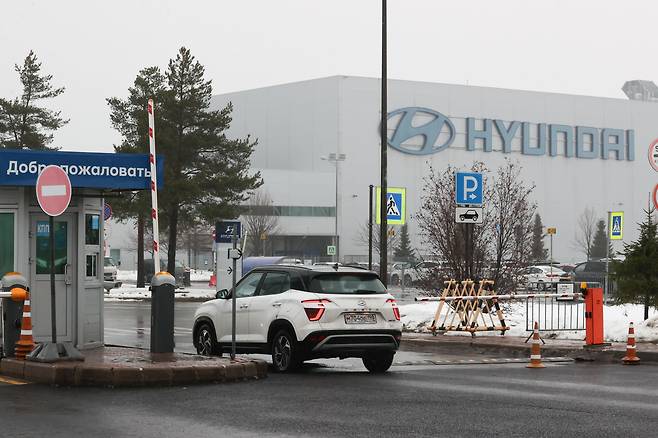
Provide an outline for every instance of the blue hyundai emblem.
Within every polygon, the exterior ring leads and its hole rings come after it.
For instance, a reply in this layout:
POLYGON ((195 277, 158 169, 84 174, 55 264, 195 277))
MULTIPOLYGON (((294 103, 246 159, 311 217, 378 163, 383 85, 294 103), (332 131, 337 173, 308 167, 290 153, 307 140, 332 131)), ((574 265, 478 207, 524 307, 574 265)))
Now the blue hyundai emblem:
POLYGON ((393 148, 404 153, 416 155, 426 155, 435 153, 447 148, 451 145, 454 140, 456 132, 453 124, 448 117, 436 111, 430 109, 418 107, 406 107, 389 112, 387 120, 401 114, 392 136, 388 140, 388 144, 393 148), (420 148, 405 143, 410 139, 418 136, 422 137, 422 142, 420 148), (442 133, 448 134, 448 138, 446 139, 439 142, 439 138, 442 133), (418 125, 418 119, 424 119, 429 118, 430 120, 422 124, 418 125))

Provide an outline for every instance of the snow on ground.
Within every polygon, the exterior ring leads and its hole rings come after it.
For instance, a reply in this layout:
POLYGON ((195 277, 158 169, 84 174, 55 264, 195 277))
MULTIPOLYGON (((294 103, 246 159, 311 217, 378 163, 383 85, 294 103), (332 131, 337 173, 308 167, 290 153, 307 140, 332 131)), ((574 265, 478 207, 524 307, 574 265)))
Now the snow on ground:
MULTIPOLYGON (((212 272, 208 270, 190 270, 190 282, 209 282, 212 272)), ((137 276, 137 270, 117 270, 117 280, 124 282, 129 281, 136 282, 137 276)))
MULTIPOLYGON (((658 313, 655 309, 650 310, 648 321, 642 321, 644 308, 640 305, 625 304, 627 305, 604 306, 604 332, 606 340, 612 342, 626 342, 629 322, 634 322, 637 341, 658 342, 658 313)), ((426 332, 433 319, 438 306, 438 302, 420 302, 418 303, 400 305, 401 319, 406 330, 417 332, 426 332)), ((511 336, 526 336, 530 333, 526 331, 526 304, 516 302, 505 306, 504 315, 506 324, 511 327, 506 333, 511 336)), ((558 331, 556 332, 542 332, 542 336, 549 338, 583 340, 585 335, 584 331, 558 331)), ((497 336, 500 332, 479 332, 476 336, 497 336)), ((451 335, 461 335, 470 336, 470 333, 458 332, 450 332, 451 335)), ((494 316, 494 321, 498 320, 494 316)))
MULTIPOLYGON (((138 288, 134 285, 130 284, 124 284, 122 287, 113 289, 104 295, 106 301, 151 299, 151 293, 147 287, 143 288, 138 288)), ((181 298, 198 300, 211 299, 215 298, 215 292, 213 289, 203 288, 184 288, 175 290, 175 299, 181 298)))

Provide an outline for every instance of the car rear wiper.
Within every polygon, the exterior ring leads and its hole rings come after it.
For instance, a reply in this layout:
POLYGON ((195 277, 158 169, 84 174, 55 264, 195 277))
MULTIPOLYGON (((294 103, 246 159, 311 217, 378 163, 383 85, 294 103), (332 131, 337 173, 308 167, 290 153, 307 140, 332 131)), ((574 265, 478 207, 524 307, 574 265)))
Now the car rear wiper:
POLYGON ((358 289, 354 291, 354 293, 367 294, 376 294, 380 293, 380 292, 373 290, 362 289, 358 289))

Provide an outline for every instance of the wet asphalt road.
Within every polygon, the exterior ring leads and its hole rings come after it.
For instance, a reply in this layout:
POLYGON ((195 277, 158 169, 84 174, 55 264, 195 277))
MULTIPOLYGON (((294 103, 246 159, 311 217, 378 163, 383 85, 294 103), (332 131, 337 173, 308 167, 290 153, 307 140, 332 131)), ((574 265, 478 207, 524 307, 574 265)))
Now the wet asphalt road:
MULTIPOLYGON (((0 384, 0 436, 35 437, 214 437, 218 436, 253 437, 479 437, 483 436, 520 437, 654 437, 658 428, 658 366, 644 365, 636 367, 579 363, 551 363, 543 370, 529 370, 522 364, 469 364, 483 356, 468 352, 432 353, 400 351, 395 364, 386 375, 369 375, 358 360, 315 361, 305 365, 301 372, 288 375, 270 374, 265 380, 228 384, 213 384, 174 388, 105 389, 91 388, 54 388, 32 384, 20 385, 0 384), (463 361, 458 365, 449 364, 451 360, 463 361)), ((147 347, 149 342, 150 304, 138 302, 105 303, 106 342, 147 347)), ((191 317, 198 304, 178 302, 176 306, 176 341, 178 351, 191 351, 191 317)))
POLYGON ((544 370, 529 370, 520 365, 474 365, 397 367, 385 375, 370 375, 363 372, 311 367, 300 373, 291 375, 272 374, 265 380, 231 384, 205 385, 177 388, 109 389, 77 388, 54 388, 36 385, 0 386, 0 424, 3 436, 32 437, 221 437, 470 437, 498 436, 505 437, 655 437, 658 429, 658 385, 655 378, 658 367, 584 364, 550 365, 544 370))
MULTIPOLYGON (((109 345, 116 345, 136 347, 148 349, 150 345, 150 302, 130 301, 122 302, 105 302, 105 343, 109 345)), ((397 353, 394 366, 405 364, 424 364, 428 361, 438 362, 444 364, 456 361, 477 361, 495 359, 493 355, 485 355, 471 351, 457 352, 452 351, 448 353, 405 351, 403 342, 403 350, 397 353)), ((175 305, 175 351, 185 353, 195 353, 192 341, 193 316, 196 309, 201 303, 177 301, 175 305)), ((362 371, 364 368, 360 359, 319 359, 312 362, 318 366, 362 371)), ((271 362, 270 356, 265 355, 251 355, 253 356, 271 362)))

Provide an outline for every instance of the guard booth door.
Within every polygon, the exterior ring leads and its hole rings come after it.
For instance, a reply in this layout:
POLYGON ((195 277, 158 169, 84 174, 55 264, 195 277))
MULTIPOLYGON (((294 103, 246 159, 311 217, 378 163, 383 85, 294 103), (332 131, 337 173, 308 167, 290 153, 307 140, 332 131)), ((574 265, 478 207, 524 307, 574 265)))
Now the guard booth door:
MULTIPOLYGON (((57 335, 58 341, 73 341, 73 329, 74 295, 76 288, 76 278, 77 255, 76 246, 77 236, 76 217, 72 214, 64 214, 54 219, 55 235, 55 273, 57 320, 57 335)), ((51 308, 50 273, 49 218, 42 214, 32 214, 30 220, 30 284, 32 313, 33 335, 36 342, 51 341, 51 308)))

